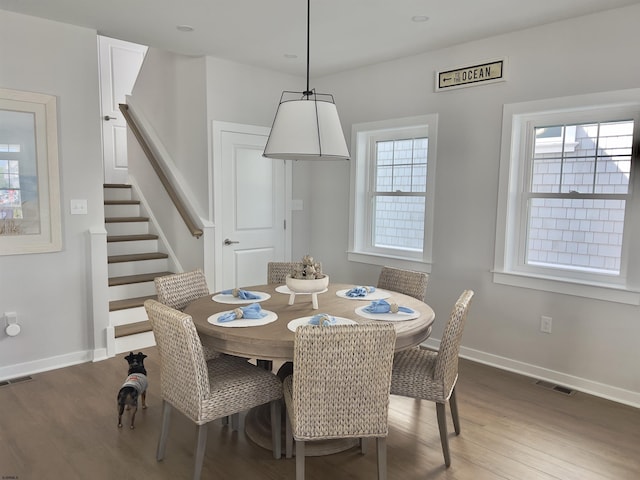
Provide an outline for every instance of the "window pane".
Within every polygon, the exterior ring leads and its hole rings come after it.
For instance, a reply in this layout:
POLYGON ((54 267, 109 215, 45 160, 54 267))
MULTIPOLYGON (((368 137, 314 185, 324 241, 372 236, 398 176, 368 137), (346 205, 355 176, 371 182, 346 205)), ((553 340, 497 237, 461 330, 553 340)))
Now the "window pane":
POLYGON ((374 212, 373 243, 375 247, 388 248, 395 248, 422 252, 424 241, 425 197, 414 197, 376 196, 374 202, 374 212))
POLYGON ((376 141, 376 192, 426 192, 426 175, 428 138, 376 141))
POLYGON ((583 199, 537 199, 530 200, 527 239, 527 264, 540 266, 566 268, 588 272, 620 274, 622 243, 624 224, 625 200, 583 199))
POLYGON ((624 194, 628 193, 629 175, 631 164, 633 129, 633 121, 622 121, 618 122, 594 123, 561 126, 535 127, 534 132, 535 139, 531 183, 531 193, 594 193, 605 194, 609 193, 624 194))

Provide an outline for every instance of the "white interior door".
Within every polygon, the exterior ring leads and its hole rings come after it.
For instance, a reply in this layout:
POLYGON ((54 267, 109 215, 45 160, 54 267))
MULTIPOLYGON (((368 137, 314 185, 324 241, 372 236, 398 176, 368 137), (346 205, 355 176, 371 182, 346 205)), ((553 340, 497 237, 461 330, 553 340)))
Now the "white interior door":
POLYGON ((221 169, 221 185, 216 212, 221 212, 222 226, 221 234, 222 265, 219 289, 232 288, 267 283, 267 261, 283 261, 290 256, 290 236, 286 228, 290 191, 291 165, 283 160, 268 159, 262 156, 268 136, 268 129, 249 126, 243 130, 242 126, 234 125, 234 128, 227 128, 220 131, 221 169))
POLYGON ((119 109, 119 103, 125 103, 125 96, 130 95, 148 47, 98 35, 100 70, 100 84, 103 143, 104 183, 126 183, 128 178, 128 169, 126 140, 127 134, 125 121, 119 109))

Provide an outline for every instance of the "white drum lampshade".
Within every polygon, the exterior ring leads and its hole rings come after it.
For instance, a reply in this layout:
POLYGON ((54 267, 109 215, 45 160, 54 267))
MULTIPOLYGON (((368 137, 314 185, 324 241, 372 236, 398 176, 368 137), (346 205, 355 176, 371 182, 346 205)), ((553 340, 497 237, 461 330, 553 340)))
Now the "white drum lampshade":
POLYGON ((319 93, 309 87, 309 81, 310 61, 309 57, 310 45, 310 0, 307 0, 307 51, 306 74, 306 89, 302 92, 283 91, 263 155, 268 158, 288 160, 349 160, 349 154, 334 100, 332 95, 319 93), (284 100, 286 95, 296 95, 288 100, 284 100))
MULTIPOLYGON (((336 107, 330 95, 324 95, 331 98, 327 100, 317 98, 320 94, 315 94, 296 100, 281 100, 277 110, 269 138, 264 151, 264 156, 270 158, 300 160, 311 159, 324 160, 349 159, 349 154, 336 107)), ((297 92, 284 92, 283 96, 287 93, 297 92)))

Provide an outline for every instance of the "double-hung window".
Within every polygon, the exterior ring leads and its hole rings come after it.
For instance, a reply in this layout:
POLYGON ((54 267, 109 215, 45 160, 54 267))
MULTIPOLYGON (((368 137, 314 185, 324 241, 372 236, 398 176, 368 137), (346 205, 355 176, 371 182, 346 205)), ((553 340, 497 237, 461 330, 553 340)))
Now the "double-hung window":
POLYGON ((500 194, 494 281, 502 283, 628 303, 640 303, 640 264, 632 253, 639 245, 640 190, 633 185, 638 182, 638 145, 640 141, 640 91, 628 91, 603 95, 507 105, 504 112, 500 194))
POLYGON ((352 137, 353 144, 352 167, 352 203, 349 260, 375 264, 390 264, 428 271, 431 258, 431 247, 433 224, 433 181, 435 174, 435 152, 437 121, 436 114, 354 125, 352 137))

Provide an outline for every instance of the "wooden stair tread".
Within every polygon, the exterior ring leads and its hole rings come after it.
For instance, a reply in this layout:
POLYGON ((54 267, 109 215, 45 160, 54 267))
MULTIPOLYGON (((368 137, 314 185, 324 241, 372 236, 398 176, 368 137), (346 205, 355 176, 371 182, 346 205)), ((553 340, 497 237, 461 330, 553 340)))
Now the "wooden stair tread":
POLYGON ((106 217, 105 219, 105 223, 121 223, 142 222, 148 222, 150 218, 146 217, 106 217))
POLYGON ((106 188, 123 188, 130 189, 132 188, 130 184, 103 184, 103 187, 106 188))
POLYGON ((160 259, 164 259, 168 258, 168 254, 160 252, 151 252, 147 253, 119 255, 108 256, 108 264, 119 263, 135 261, 139 261, 160 259))
POLYGON ((152 281, 157 277, 170 275, 174 272, 158 272, 154 273, 150 273, 131 275, 126 276, 114 277, 108 279, 109 286, 118 286, 139 283, 147 282, 152 281))
POLYGON ((151 240, 156 240, 159 238, 158 235, 152 234, 137 234, 135 235, 117 235, 107 236, 107 242, 121 242, 130 241, 151 240))
POLYGON ((117 326, 114 328, 115 332, 115 338, 120 338, 126 336, 152 331, 151 321, 146 320, 142 321, 124 325, 117 326))
POLYGON ((103 205, 139 205, 141 201, 137 200, 105 200, 103 205))
POLYGON ((142 307, 147 299, 157 299, 157 295, 148 296, 117 300, 109 302, 109 311, 115 311, 127 309, 131 308, 142 307))

